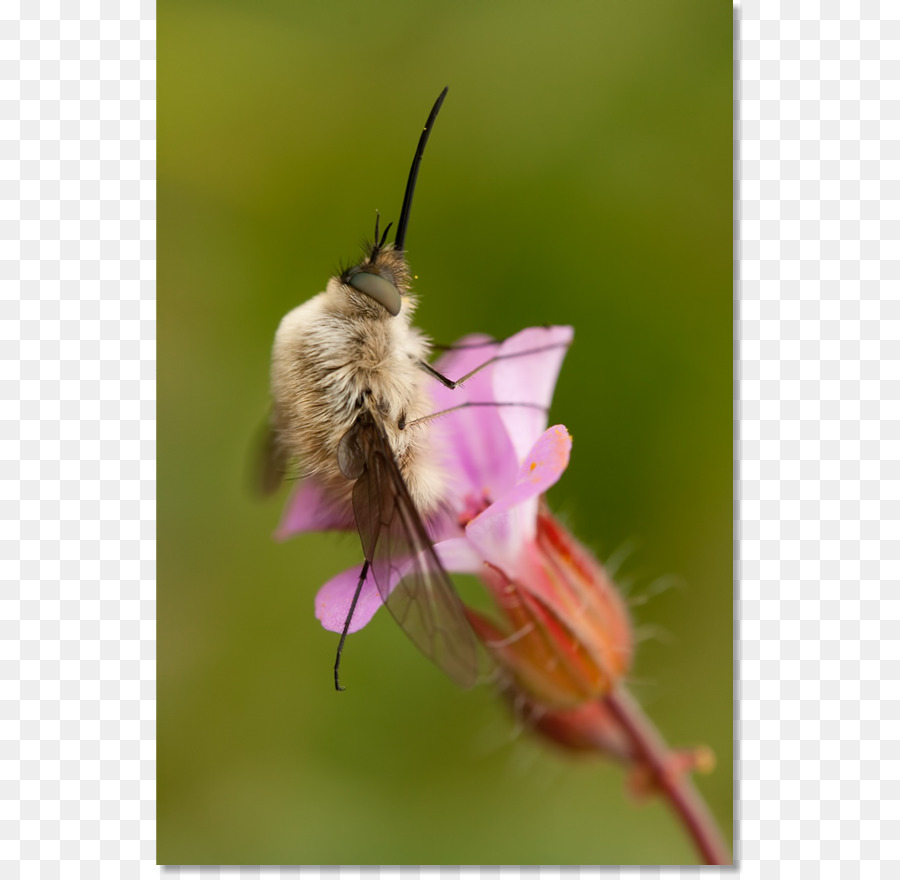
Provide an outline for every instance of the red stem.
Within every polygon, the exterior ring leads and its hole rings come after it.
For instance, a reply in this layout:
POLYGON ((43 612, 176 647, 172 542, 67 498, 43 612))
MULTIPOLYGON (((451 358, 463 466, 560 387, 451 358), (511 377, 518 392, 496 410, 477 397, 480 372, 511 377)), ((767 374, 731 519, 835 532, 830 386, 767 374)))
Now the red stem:
POLYGON ((667 745, 638 704, 624 688, 620 687, 605 698, 604 703, 614 716, 632 744, 638 759, 649 769, 657 785, 692 837, 706 864, 715 865, 731 865, 733 861, 727 845, 721 835, 711 813, 690 779, 689 774, 674 768, 667 745))

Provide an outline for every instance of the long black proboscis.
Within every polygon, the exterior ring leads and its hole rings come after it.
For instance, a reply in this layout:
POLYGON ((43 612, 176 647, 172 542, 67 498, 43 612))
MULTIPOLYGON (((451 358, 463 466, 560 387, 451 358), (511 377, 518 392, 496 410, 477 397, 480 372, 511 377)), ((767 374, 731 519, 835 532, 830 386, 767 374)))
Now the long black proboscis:
POLYGON ((446 86, 439 95, 432 108, 420 137, 409 174, 395 239, 395 249, 404 250, 405 240, 411 206, 420 164, 432 128, 439 111, 448 91, 446 86))

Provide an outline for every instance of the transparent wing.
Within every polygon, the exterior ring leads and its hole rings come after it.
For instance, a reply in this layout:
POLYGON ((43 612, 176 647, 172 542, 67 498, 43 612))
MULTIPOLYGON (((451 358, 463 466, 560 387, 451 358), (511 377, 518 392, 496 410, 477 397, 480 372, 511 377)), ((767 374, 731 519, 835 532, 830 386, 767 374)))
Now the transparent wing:
POLYGON ((413 503, 385 436, 373 421, 362 418, 341 442, 347 473, 359 471, 353 491, 352 504, 365 555, 382 599, 396 621, 420 650, 462 687, 472 687, 479 674, 479 654, 476 639, 448 575, 439 562, 426 528, 413 503))
POLYGON ((279 488, 286 475, 288 468, 288 458, 271 425, 267 422, 263 427, 256 442, 256 447, 253 451, 252 471, 252 487, 255 493, 263 496, 272 494, 279 488))

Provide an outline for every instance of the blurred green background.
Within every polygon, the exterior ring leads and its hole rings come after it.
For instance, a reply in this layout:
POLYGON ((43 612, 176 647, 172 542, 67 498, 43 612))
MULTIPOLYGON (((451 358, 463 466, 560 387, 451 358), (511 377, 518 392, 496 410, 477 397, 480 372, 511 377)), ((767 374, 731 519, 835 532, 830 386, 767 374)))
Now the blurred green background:
POLYGON ((320 290, 341 261, 354 260, 378 210, 395 221, 414 147, 431 104, 444 84, 451 87, 423 163, 407 244, 421 299, 418 323, 439 342, 476 330, 503 337, 531 324, 568 323, 577 329, 550 415, 575 436, 571 467, 549 496, 553 508, 602 559, 616 558, 641 640, 631 687, 672 745, 710 744, 719 767, 698 783, 730 841, 732 820, 732 8, 722 3, 348 2, 181 0, 159 3, 159 393, 158 860, 166 864, 522 864, 691 863, 695 852, 663 804, 630 802, 619 768, 554 752, 519 730, 488 688, 460 692, 419 654, 386 615, 349 640, 343 668, 347 692, 335 694, 330 673, 337 639, 313 618, 313 596, 327 577, 361 559, 356 538, 309 535, 278 545, 271 537, 287 495, 262 503, 248 492, 248 456, 267 409, 268 358, 274 330, 283 313, 320 290), (671 575, 678 586, 649 597, 671 575))

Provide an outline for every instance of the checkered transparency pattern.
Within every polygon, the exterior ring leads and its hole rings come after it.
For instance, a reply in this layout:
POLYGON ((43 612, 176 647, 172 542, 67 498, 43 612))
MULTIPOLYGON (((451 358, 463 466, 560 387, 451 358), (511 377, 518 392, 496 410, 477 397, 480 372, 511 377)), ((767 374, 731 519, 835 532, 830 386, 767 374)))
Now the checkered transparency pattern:
POLYGON ((780 874, 783 863, 801 863, 789 873, 847 877, 900 876, 898 760, 898 600, 896 596, 898 545, 898 365, 900 318, 900 263, 898 259, 900 8, 886 4, 772 5, 748 10, 741 22, 741 195, 740 376, 741 380, 740 675, 740 861, 762 876, 780 874))
MULTIPOLYGON (((741 134, 740 407, 740 551, 739 862, 744 876, 780 875, 781 862, 799 862, 813 876, 888 877, 898 874, 898 600, 891 595, 898 559, 898 155, 898 11, 888 5, 745 4, 740 15, 741 134)), ((2 327, 2 651, 2 876, 158 877, 154 854, 154 117, 154 5, 15 3, 0 6, 0 254, 2 327)), ((386 876, 391 870, 312 868, 304 876, 386 876)), ((249 869, 241 876, 291 876, 294 871, 249 869)), ((479 870, 449 868, 433 873, 474 878, 479 870)), ((224 868, 202 876, 237 876, 237 870, 224 868)))
POLYGON ((2 595, 3 659, 2 766, 3 814, 0 876, 154 876, 154 630, 155 434, 154 422, 155 32, 152 4, 3 3, 0 9, 0 185, 3 194, 0 251, 2 330, 2 595))

